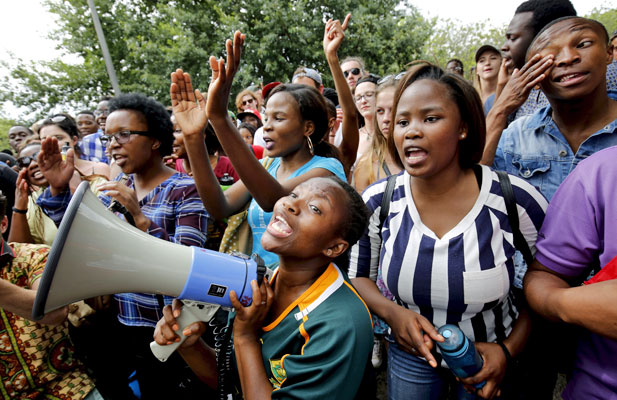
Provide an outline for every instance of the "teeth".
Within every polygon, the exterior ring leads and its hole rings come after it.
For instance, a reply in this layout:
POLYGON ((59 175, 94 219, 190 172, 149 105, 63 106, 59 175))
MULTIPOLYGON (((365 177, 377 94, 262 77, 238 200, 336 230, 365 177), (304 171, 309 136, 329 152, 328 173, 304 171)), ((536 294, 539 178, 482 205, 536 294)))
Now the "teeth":
POLYGON ((576 77, 577 76, 579 75, 577 74, 568 74, 570 75, 566 75, 562 77, 560 81, 563 82, 576 77))

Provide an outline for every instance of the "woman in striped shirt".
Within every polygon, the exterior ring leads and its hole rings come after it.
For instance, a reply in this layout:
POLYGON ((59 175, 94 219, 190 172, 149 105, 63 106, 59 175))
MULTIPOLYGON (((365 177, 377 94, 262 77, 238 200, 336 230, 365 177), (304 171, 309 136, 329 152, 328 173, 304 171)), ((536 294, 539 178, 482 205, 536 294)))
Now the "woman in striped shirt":
MULTIPOLYGON (((485 125, 481 102, 473 87, 461 78, 425 62, 413 67, 399 83, 395 96, 389 150, 405 170, 397 177, 387 217, 380 222, 380 214, 386 181, 379 181, 365 190, 363 197, 372 213, 368 231, 352 250, 349 276, 373 312, 385 320, 391 328, 388 369, 389 398, 441 399, 447 391, 448 374, 439 366, 440 357, 435 351, 435 341, 443 341, 435 328, 448 323, 457 324, 476 346, 484 361, 482 370, 464 382, 467 388, 473 388, 472 384, 486 381, 486 385, 476 393, 482 398, 491 398, 499 392, 509 357, 518 355, 524 346, 529 326, 526 314, 517 309, 512 294, 514 243, 504 200, 497 175, 487 167, 477 165, 484 145, 485 125), (390 301, 381 295, 375 284, 378 268, 382 268, 384 282, 397 301, 390 301)), ((515 177, 511 177, 521 231, 533 253, 538 232, 548 203, 535 188, 515 177)))

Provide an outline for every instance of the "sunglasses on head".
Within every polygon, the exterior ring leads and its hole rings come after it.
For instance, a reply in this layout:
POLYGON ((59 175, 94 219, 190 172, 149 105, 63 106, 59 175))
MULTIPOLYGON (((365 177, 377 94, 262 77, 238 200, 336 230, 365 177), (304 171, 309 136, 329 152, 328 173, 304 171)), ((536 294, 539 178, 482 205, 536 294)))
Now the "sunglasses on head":
POLYGON ((406 72, 402 72, 396 75, 388 75, 382 78, 377 81, 377 85, 380 85, 385 83, 391 80, 397 81, 401 79, 405 76, 406 72))
POLYGON ((32 162, 36 160, 39 153, 38 151, 33 154, 29 156, 20 157, 17 159, 17 163, 20 169, 29 167, 32 162))
POLYGON ((67 116, 66 116, 62 114, 58 114, 51 116, 47 119, 50 121, 54 123, 59 123, 67 119, 67 116))
POLYGON ((347 71, 344 71, 344 77, 347 78, 351 72, 352 75, 359 75, 360 73, 360 69, 358 68, 353 68, 347 71))

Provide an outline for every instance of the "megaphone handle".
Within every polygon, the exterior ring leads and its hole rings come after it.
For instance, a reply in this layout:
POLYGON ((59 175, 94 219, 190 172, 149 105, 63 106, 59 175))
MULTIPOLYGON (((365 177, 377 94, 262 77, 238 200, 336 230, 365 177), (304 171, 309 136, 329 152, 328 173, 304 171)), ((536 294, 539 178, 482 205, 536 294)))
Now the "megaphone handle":
POLYGON ((201 321, 208 322, 220 307, 216 305, 185 301, 181 314, 176 320, 180 329, 174 332, 179 336, 180 341, 167 345, 160 345, 153 341, 150 344, 151 351, 160 362, 165 362, 178 347, 184 342, 186 338, 183 334, 184 329, 195 322, 201 321))

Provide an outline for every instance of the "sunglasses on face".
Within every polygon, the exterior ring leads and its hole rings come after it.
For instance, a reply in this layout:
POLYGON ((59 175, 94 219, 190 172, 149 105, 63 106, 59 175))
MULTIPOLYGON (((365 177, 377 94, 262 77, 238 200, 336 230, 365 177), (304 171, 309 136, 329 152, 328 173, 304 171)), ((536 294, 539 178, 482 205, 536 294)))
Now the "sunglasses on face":
POLYGON ((29 167, 32 162, 36 160, 39 153, 40 152, 35 152, 35 153, 29 156, 20 157, 17 159, 17 163, 20 169, 29 167))
POLYGON ((251 104, 255 102, 255 101, 252 97, 251 99, 242 101, 242 105, 245 106, 249 104, 251 104))
POLYGON ((344 71, 344 77, 347 78, 351 72, 352 75, 359 75, 360 73, 360 69, 358 68, 353 68, 347 71, 344 71))
POLYGON ((115 139, 118 144, 124 144, 128 143, 131 139, 132 135, 136 135, 151 136, 151 134, 147 131, 135 131, 125 130, 109 135, 102 135, 99 139, 103 146, 108 146, 111 142, 112 139, 115 139))

